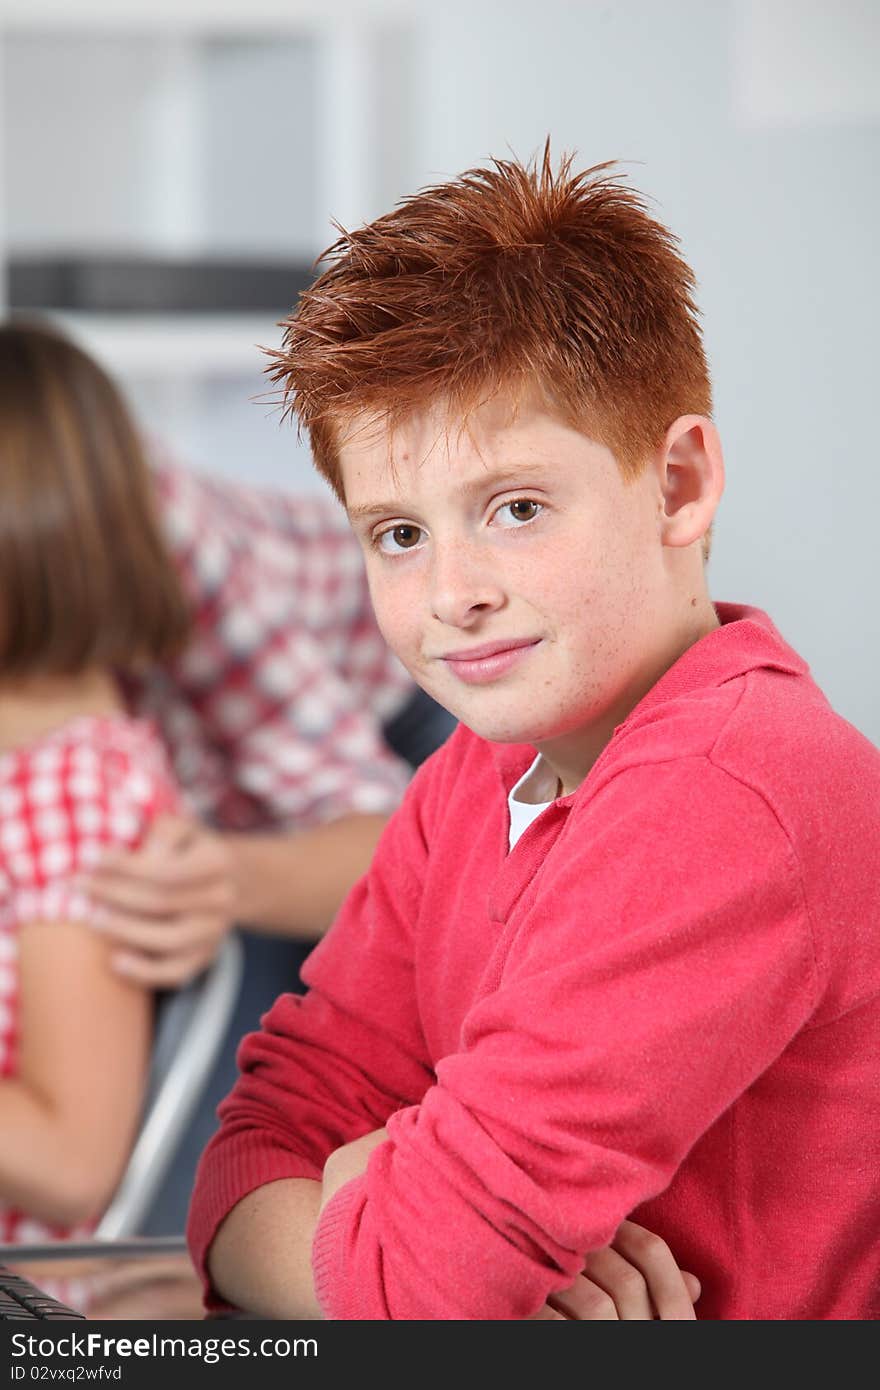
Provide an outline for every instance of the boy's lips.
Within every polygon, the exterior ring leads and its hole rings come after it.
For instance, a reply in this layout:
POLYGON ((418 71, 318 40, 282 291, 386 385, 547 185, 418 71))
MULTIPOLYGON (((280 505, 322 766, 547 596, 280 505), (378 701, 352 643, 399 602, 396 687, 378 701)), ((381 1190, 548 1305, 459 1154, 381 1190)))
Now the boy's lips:
POLYGON ((535 638, 516 639, 512 638, 488 643, 454 652, 444 654, 441 659, 449 661, 459 661, 478 660, 496 655, 498 653, 536 644, 541 639, 535 638))
POLYGON ((540 643, 540 638, 514 639, 512 637, 445 654, 440 658, 453 673, 466 683, 473 684, 487 683, 506 673, 528 655, 529 651, 540 643))

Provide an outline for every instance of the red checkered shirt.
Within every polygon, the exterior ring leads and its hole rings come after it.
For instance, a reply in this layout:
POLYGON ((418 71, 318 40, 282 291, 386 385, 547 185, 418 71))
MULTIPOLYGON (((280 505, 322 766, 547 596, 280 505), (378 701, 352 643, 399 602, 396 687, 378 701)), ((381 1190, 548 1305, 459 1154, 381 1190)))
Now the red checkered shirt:
POLYGON ((152 675, 131 693, 135 710, 156 720, 172 758, 177 776, 198 816, 225 829, 308 828, 350 813, 387 813, 398 805, 409 771, 383 744, 381 722, 398 711, 414 686, 381 637, 371 608, 360 551, 341 509, 329 499, 255 490, 163 464, 153 469, 165 533, 194 612, 195 631, 181 659, 152 675))
MULTIPOLYGON (((128 718, 83 716, 23 748, 0 753, 0 1078, 16 1075, 19 1032, 19 991, 18 946, 20 928, 29 923, 56 923, 60 926, 87 918, 88 904, 75 885, 76 875, 92 866, 106 846, 137 847, 156 814, 181 808, 164 749, 155 730, 149 723, 128 718)), ((0 1204, 0 1241, 19 1243, 71 1237, 80 1232, 49 1226, 0 1204)))

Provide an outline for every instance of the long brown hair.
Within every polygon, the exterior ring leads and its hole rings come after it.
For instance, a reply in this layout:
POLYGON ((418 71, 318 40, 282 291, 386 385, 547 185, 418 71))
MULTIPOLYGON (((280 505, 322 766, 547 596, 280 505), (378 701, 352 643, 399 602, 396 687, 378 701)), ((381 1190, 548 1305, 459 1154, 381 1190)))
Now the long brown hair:
POLYGON ((190 627, 186 601, 159 529, 149 472, 136 428, 116 386, 88 354, 45 325, 14 320, 0 326, 0 676, 65 675, 96 667, 119 670, 166 659, 178 651, 190 627))

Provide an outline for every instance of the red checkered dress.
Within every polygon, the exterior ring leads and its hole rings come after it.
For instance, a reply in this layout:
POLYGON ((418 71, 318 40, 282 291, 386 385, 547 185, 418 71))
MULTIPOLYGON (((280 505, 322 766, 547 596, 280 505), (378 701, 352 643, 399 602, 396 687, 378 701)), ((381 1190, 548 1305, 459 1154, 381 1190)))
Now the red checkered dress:
MULTIPOLYGON (((74 886, 75 875, 93 865, 106 846, 137 847, 154 817, 162 811, 179 811, 180 804, 164 751, 154 728, 144 721, 120 717, 81 717, 22 749, 0 753, 0 1078, 16 1075, 19 1019, 18 930, 31 922, 68 923, 86 918, 87 902, 74 886)), ((18 1243, 72 1237, 79 1232, 49 1226, 0 1205, 0 1241, 18 1243)))
POLYGON ((380 635, 370 603, 360 550, 338 505, 323 497, 262 492, 163 464, 154 470, 164 529, 195 614, 195 633, 181 659, 130 691, 134 709, 156 720, 193 808, 205 821, 226 829, 308 828, 350 813, 387 813, 397 805, 409 771, 384 745, 379 725, 401 707, 414 687, 380 635))

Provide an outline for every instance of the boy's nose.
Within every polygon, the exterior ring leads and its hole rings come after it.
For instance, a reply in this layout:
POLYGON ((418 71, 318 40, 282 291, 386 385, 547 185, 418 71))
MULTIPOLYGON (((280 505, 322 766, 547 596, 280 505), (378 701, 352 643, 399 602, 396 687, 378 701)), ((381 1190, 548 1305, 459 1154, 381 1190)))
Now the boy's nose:
POLYGON ((502 607, 505 601, 505 594, 498 575, 487 556, 480 554, 473 548, 459 545, 447 548, 443 553, 435 551, 432 569, 431 602, 433 616, 449 626, 470 627, 482 617, 502 607))

